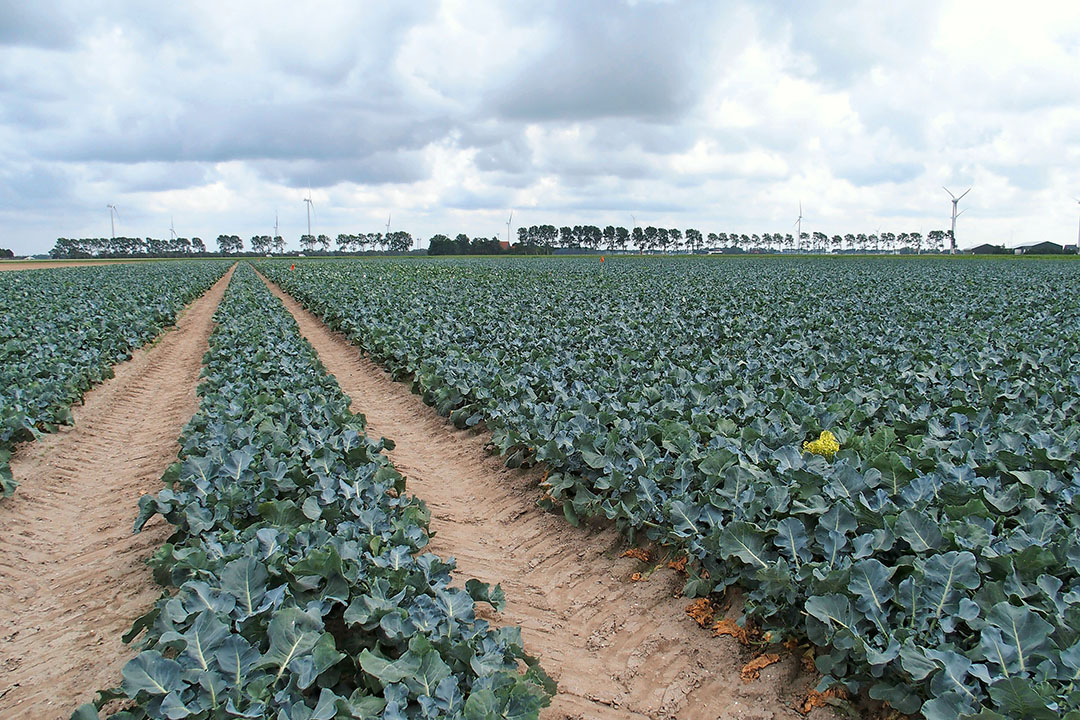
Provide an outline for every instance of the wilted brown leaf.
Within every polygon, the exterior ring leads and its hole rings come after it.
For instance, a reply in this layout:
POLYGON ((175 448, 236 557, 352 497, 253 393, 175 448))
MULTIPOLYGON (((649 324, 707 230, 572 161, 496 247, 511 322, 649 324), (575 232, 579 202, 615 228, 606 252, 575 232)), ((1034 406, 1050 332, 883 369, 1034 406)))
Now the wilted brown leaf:
POLYGON ((702 627, 704 627, 712 622, 716 610, 711 601, 707 598, 699 598, 686 606, 685 611, 690 617, 702 627))
POLYGON ((829 699, 847 699, 848 695, 844 689, 839 687, 828 688, 823 694, 811 689, 802 705, 798 708, 801 713, 805 715, 815 708, 822 707, 826 707, 830 705, 829 699))
POLYGON ((760 678, 760 671, 764 668, 779 661, 780 657, 779 653, 767 653, 754 658, 741 669, 740 674, 743 680, 747 682, 760 678))
POLYGON ((752 638, 757 636, 757 632, 753 625, 749 623, 744 627, 738 625, 735 621, 726 618, 720 620, 713 625, 713 635, 716 637, 727 635, 734 637, 737 641, 744 645, 749 645, 752 638))
POLYGON ((621 557, 630 557, 646 563, 650 562, 650 555, 648 551, 642 548, 631 548, 622 553, 621 557))

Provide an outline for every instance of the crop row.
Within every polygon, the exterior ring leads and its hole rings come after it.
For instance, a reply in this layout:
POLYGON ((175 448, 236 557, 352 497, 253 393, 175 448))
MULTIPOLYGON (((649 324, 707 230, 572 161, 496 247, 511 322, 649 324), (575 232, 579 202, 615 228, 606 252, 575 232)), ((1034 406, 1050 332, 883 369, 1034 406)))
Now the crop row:
POLYGON ((840 684, 924 717, 1080 717, 1080 308, 1080 265, 1065 263, 813 259, 679 260, 583 260, 317 263, 260 265, 283 288, 379 360, 460 426, 486 426, 509 465, 539 461, 548 465, 547 492, 571 522, 594 515, 610 519, 629 535, 666 545, 690 558, 687 595, 719 593, 736 584, 745 590, 747 616, 773 641, 791 634, 814 643, 822 687, 840 684), (831 431, 840 447, 807 444, 831 431))
POLYGON ((17 485, 8 464, 13 445, 72 422, 70 409, 90 387, 112 376, 112 366, 130 357, 132 351, 159 335, 164 328, 173 323, 181 308, 206 290, 226 272, 229 262, 201 262, 193 263, 155 263, 0 273, 0 496, 10 496, 17 485))
MULTIPOLYGON (((348 411, 349 402, 287 312, 246 264, 237 269, 218 312, 200 388, 200 408, 182 434, 180 460, 165 476, 166 490, 141 498, 136 530, 157 513, 173 525, 173 534, 151 561, 157 580, 171 588, 132 629, 133 637, 143 632, 142 651, 123 668, 123 687, 100 695, 98 704, 123 696, 133 705, 110 716, 112 720, 258 718, 285 720, 466 718, 472 720, 535 718, 554 690, 549 679, 522 647, 519 627, 492 628, 474 615, 474 601, 502 608, 502 591, 470 579, 463 590, 450 584, 452 564, 426 552, 429 514, 423 502, 405 493, 405 481, 381 451, 392 443, 368 439, 363 416, 348 411)), ((73 716, 79 720, 99 717, 94 705, 85 705, 73 716)))

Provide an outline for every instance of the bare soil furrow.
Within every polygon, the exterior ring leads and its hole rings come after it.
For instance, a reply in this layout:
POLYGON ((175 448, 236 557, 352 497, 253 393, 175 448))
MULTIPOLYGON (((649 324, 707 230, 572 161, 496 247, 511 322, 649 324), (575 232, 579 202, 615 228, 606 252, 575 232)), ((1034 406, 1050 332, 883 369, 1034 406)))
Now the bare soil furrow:
POLYGON ((352 410, 365 414, 371 435, 392 438, 397 445, 389 457, 407 477, 409 491, 424 499, 432 511, 432 552, 456 558, 460 577, 502 583, 508 598, 507 608, 493 619, 496 623, 522 626, 525 643, 559 683, 560 693, 542 717, 548 719, 582 719, 677 718, 684 720, 723 718, 769 719, 802 717, 792 707, 806 693, 808 679, 792 656, 762 671, 760 679, 744 683, 738 671, 753 656, 729 638, 712 638, 683 613, 687 601, 678 594, 684 580, 674 571, 661 567, 639 583, 631 581, 632 574, 646 568, 640 561, 619 556, 625 545, 613 528, 596 525, 578 528, 536 507, 541 470, 510 470, 488 452, 486 435, 457 430, 348 342, 271 284, 353 403, 352 410))
POLYGON ((140 535, 131 534, 139 495, 159 489, 161 473, 176 459, 178 435, 197 408, 196 386, 212 326, 212 318, 231 276, 231 271, 178 317, 177 323, 157 341, 115 368, 115 377, 86 393, 84 404, 73 409, 76 424, 19 447, 10 465, 21 484, 14 496, 0 504, 0 717, 33 720, 67 719, 79 704, 92 700, 96 690, 119 684, 121 666, 135 653, 120 640, 135 618, 146 611, 161 592, 144 562, 168 535, 168 527, 157 517, 140 535))

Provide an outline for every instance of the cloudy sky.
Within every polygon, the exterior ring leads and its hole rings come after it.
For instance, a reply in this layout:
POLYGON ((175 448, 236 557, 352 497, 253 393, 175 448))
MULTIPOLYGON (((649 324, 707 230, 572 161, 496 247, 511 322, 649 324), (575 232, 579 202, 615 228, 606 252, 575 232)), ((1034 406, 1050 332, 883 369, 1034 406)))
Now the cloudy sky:
POLYGON ((507 211, 514 208, 514 224, 650 224, 720 232, 790 232, 802 201, 807 232, 926 231, 948 227, 949 201, 941 185, 960 191, 973 184, 957 234, 961 247, 983 242, 1076 241, 1080 190, 1080 6, 1073 0, 1057 2, 679 2, 595 0, 453 1, 95 3, 0 0, 0 245, 20 253, 48 251, 57 237, 109 236, 108 202, 120 208, 118 234, 167 237, 171 218, 182 236, 271 234, 277 212, 282 233, 293 247, 307 226, 303 198, 311 187, 317 233, 380 231, 392 212, 392 226, 425 238, 436 233, 505 234, 507 211))

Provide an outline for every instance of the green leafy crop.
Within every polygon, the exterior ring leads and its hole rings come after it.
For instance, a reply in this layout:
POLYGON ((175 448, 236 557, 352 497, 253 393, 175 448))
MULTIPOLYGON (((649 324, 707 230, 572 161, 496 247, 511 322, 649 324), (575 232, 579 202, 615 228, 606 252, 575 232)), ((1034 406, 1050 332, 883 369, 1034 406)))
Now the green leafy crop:
MULTIPOLYGON (((477 600, 502 608, 502 591, 471 579, 463 589, 450 584, 453 565, 426 551, 429 513, 421 501, 405 494, 404 480, 382 452, 387 442, 367 438, 363 416, 350 414, 346 397, 301 336, 292 317, 245 264, 234 275, 219 311, 205 362, 199 410, 184 431, 179 462, 166 475, 167 488, 141 499, 136 530, 157 513, 173 525, 174 533, 150 561, 158 581, 173 588, 133 627, 129 639, 142 634, 142 652, 124 667, 122 687, 99 698, 126 697, 133 706, 110 716, 112 720, 262 718, 285 720, 330 720, 336 718, 514 720, 535 719, 554 691, 553 683, 523 649, 519 627, 492 628, 473 612, 477 600)), ((98 717, 97 707, 85 705, 73 716, 80 720, 98 717)))
POLYGON ((8 464, 12 446, 71 422, 70 408, 94 385, 112 376, 112 366, 130 357, 132 351, 157 336, 167 325, 172 324, 181 308, 206 290, 228 270, 229 262, 171 262, 64 268, 0 273, 0 497, 10 496, 17 485, 8 464))
POLYGON ((461 427, 486 427, 509 465, 542 461, 550 469, 545 489, 570 521, 597 516, 610 519, 629 536, 664 543, 689 555, 689 596, 744 587, 748 614, 777 637, 790 633, 814 642, 823 687, 840 684, 924 717, 1080 717, 1080 287, 1079 264, 895 259, 610 259, 602 264, 592 258, 536 260, 366 261, 259 265, 273 280, 364 349, 461 427))

